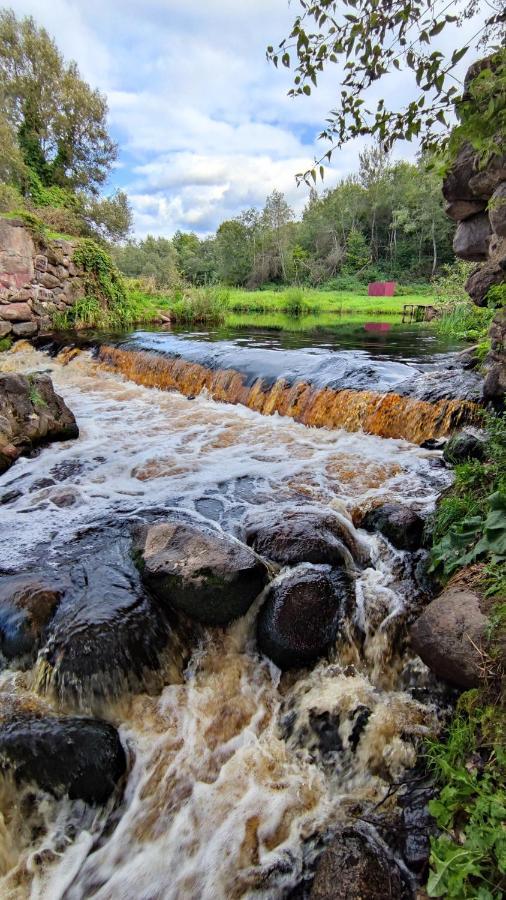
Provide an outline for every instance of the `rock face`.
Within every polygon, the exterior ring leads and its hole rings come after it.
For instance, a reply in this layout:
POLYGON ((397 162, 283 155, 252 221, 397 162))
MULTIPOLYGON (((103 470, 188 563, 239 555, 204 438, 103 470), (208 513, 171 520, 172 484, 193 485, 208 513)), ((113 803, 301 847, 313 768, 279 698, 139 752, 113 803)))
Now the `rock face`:
POLYGON ((264 519, 261 525, 249 528, 247 532, 247 542, 260 554, 283 565, 295 565, 302 562, 336 565, 345 564, 353 568, 353 561, 367 562, 367 553, 351 521, 335 513, 293 511, 275 515, 269 520, 264 519))
POLYGON ((28 658, 32 661, 40 643, 41 636, 63 595, 64 585, 53 577, 17 575, 0 578, 0 651, 7 660, 28 658))
POLYGON ((479 683, 482 659, 480 649, 486 638, 486 631, 490 620, 482 613, 479 596, 470 590, 456 586, 449 586, 442 594, 431 602, 412 626, 411 635, 413 649, 437 676, 459 687, 466 688, 476 687, 479 683))
POLYGON ((487 370, 483 387, 483 396, 485 401, 489 401, 500 408, 503 403, 503 399, 506 393, 506 306, 496 314, 492 323, 489 334, 491 343, 491 349, 487 358, 487 370))
POLYGON ((183 612, 192 619, 207 625, 225 626, 235 619, 245 614, 266 583, 267 567, 252 550, 234 538, 218 529, 204 523, 175 519, 160 522, 139 530, 137 545, 143 579, 150 590, 161 602, 183 612))
POLYGON ((55 440, 64 440, 77 437, 79 433, 75 418, 60 396, 55 393, 51 379, 47 375, 39 374, 28 376, 7 373, 0 375, 0 473, 4 471, 20 456, 39 444, 55 440))
POLYGON ((108 799, 126 768, 126 759, 116 728, 103 721, 73 717, 64 718, 50 717, 20 716, 12 721, 0 722, 0 770, 11 770, 19 782, 35 782, 42 789, 58 797, 66 794, 72 799, 80 799, 93 804, 102 804, 108 799))
POLYGON ((278 577, 270 586, 266 600, 260 611, 257 621, 257 641, 259 650, 266 655, 281 669, 298 668, 306 666, 325 654, 337 638, 344 605, 349 596, 349 583, 346 576, 325 566, 301 565, 278 577))
POLYGON ((380 531, 397 549, 414 551, 420 548, 422 544, 424 525, 424 520, 413 510, 401 504, 385 504, 375 508, 367 513, 362 521, 362 526, 370 531, 380 531))
POLYGON ((130 557, 130 539, 112 531, 98 531, 72 548, 73 558, 63 565, 70 584, 46 630, 44 645, 39 654, 37 678, 39 692, 55 694, 60 701, 78 708, 93 709, 95 701, 119 697, 125 690, 142 688, 160 668, 162 655, 169 642, 171 629, 167 616, 144 591, 137 571, 130 557))
POLYGON ((400 869, 382 846, 357 828, 345 827, 338 832, 319 859, 310 895, 310 900, 375 900, 405 900, 412 895, 403 883, 400 869))
POLYGON ((29 337, 50 328, 52 313, 63 312, 84 294, 83 285, 83 274, 73 262, 74 246, 71 242, 63 240, 45 240, 34 238, 21 219, 0 219, 0 337, 29 337))

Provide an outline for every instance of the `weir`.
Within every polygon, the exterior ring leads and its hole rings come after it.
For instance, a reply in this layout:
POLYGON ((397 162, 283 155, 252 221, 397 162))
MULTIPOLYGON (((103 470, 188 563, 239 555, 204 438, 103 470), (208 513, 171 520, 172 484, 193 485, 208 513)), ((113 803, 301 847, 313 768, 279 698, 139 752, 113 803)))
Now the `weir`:
POLYGON ((386 391, 330 386, 322 386, 298 379, 291 381, 282 376, 275 379, 260 376, 253 378, 235 368, 216 368, 178 356, 170 356, 147 350, 102 345, 98 353, 98 360, 108 369, 120 372, 135 383, 164 390, 178 390, 188 398, 206 391, 212 399, 226 403, 239 404, 264 415, 280 414, 308 426, 338 428, 351 432, 361 431, 382 437, 403 439, 420 444, 427 440, 446 436, 458 427, 475 422, 479 415, 479 407, 475 402, 461 399, 441 399, 433 402, 399 394, 394 389, 386 391))

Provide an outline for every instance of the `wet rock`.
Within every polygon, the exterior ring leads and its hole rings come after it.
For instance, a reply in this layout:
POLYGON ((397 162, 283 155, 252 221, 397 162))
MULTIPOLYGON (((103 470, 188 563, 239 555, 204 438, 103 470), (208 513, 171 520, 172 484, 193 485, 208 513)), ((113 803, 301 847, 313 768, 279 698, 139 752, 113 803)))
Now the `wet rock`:
POLYGON ((144 582, 158 599, 183 612, 191 618, 206 625, 225 626, 235 619, 245 614, 266 583, 267 567, 252 550, 231 536, 210 524, 175 518, 142 528, 137 532, 136 551, 140 556, 140 565, 144 582))
POLYGON ((489 244, 491 233, 490 222, 487 213, 482 213, 459 223, 453 241, 453 249, 455 253, 459 258, 470 261, 483 261, 488 258, 489 248, 489 244))
POLYGON ((7 660, 33 658, 38 648, 42 634, 64 593, 63 584, 54 578, 34 575, 15 575, 0 578, 0 651, 7 660))
POLYGON ((411 896, 405 884, 399 867, 381 843, 356 827, 349 826, 338 831, 319 859, 310 895, 310 900, 387 900, 404 900, 411 896))
POLYGON ((392 503, 379 506, 367 512, 362 521, 362 527, 370 531, 378 531, 382 534, 398 549, 412 551, 419 549, 423 542, 424 520, 413 510, 401 504, 392 503))
POLYGON ((0 375, 0 473, 6 470, 20 455, 28 453, 37 445, 54 440, 63 440, 77 437, 79 433, 75 418, 60 396, 55 393, 51 379, 46 375, 40 373, 29 376, 7 373, 0 375))
POLYGON ((405 862, 409 869, 425 878, 428 870, 430 851, 430 838, 437 833, 437 827, 433 818, 429 813, 428 804, 437 794, 437 789, 433 781, 428 776, 416 778, 416 769, 413 783, 399 799, 399 804, 402 809, 401 821, 402 825, 401 832, 403 838, 400 848, 405 862))
POLYGON ((108 799, 126 769, 126 758, 116 729, 104 721, 74 717, 63 718, 51 717, 20 716, 13 721, 0 721, 0 770, 12 771, 19 782, 35 782, 42 789, 58 797, 67 795, 72 799, 80 799, 93 804, 102 804, 108 799))
POLYGON ((415 622, 411 629, 411 640, 413 649, 437 676, 459 687, 466 688, 476 687, 480 680, 480 672, 483 658, 480 649, 484 645, 489 621, 482 611, 480 597, 470 590, 457 586, 449 586, 442 594, 431 602, 415 622))
POLYGON ((0 496, 0 504, 5 505, 15 501, 17 499, 22 496, 22 491, 18 490, 12 490, 6 492, 0 496))
POLYGON ((496 234, 506 238, 506 182, 502 182, 496 189, 493 194, 489 204, 489 217, 492 229, 496 234))
POLYGON ((138 573, 130 557, 131 540, 112 531, 97 531, 92 537, 78 542, 73 549, 75 559, 61 565, 68 574, 70 585, 46 631, 45 644, 39 654, 37 676, 38 692, 54 694, 62 701, 80 708, 92 708, 96 701, 120 696, 123 692, 144 687, 159 669, 171 634, 171 627, 167 617, 144 592, 138 573))
POLYGON ((338 634, 345 604, 349 597, 349 580, 344 574, 323 566, 317 567, 304 564, 278 577, 270 586, 266 600, 260 611, 257 622, 257 642, 260 652, 266 655, 281 669, 297 668, 306 666, 324 655, 334 643, 338 634))
POLYGON ((305 510, 288 512, 276 513, 259 525, 248 527, 246 537, 247 541, 259 554, 284 565, 295 565, 302 562, 309 562, 315 564, 346 565, 353 569, 353 562, 365 563, 369 560, 367 550, 363 545, 351 521, 347 520, 344 515, 331 512, 309 512, 305 510))
POLYGON ((486 445, 484 438, 470 432, 462 431, 452 436, 446 444, 443 453, 443 457, 445 461, 453 465, 472 459, 481 460, 485 457, 486 445))

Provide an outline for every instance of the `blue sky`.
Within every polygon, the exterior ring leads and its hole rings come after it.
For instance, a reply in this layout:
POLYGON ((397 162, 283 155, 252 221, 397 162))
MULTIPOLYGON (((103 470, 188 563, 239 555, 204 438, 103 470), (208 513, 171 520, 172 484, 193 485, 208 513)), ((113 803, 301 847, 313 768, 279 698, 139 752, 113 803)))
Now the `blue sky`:
MULTIPOLYGON (((49 31, 66 57, 75 59, 85 79, 108 95, 110 130, 120 146, 120 156, 107 188, 125 187, 134 210, 134 233, 139 237, 150 234, 171 236, 178 228, 204 234, 212 232, 221 221, 250 206, 262 207, 266 195, 276 188, 284 192, 297 214, 307 200, 307 188, 296 186, 294 174, 309 167, 316 152, 320 155, 327 148, 314 142, 339 88, 336 69, 328 73, 313 96, 292 100, 285 96, 290 85, 290 73, 274 69, 265 59, 265 47, 285 36, 298 6, 294 1, 290 8, 286 0, 206 0, 141 0, 10 0, 16 15, 30 14, 49 31)), ((324 184, 331 187, 339 177, 357 169, 359 144, 354 142, 335 155, 324 184)), ((409 80, 404 73, 391 76, 381 88, 400 102, 410 94, 409 80)), ((414 158, 416 147, 404 144, 396 149, 396 157, 414 158)))

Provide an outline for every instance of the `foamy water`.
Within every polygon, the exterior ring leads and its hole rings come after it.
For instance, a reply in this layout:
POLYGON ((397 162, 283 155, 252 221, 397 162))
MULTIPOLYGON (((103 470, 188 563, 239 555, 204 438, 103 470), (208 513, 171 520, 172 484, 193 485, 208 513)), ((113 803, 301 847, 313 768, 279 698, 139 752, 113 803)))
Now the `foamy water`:
MULTIPOLYGON (((35 799, 6 781, 0 793, 0 894, 11 898, 150 898, 195 898, 284 897, 316 853, 317 836, 341 818, 367 811, 386 795, 389 783, 415 762, 417 738, 435 728, 434 710, 415 701, 404 686, 425 683, 425 667, 411 661, 401 639, 405 615, 417 597, 406 555, 391 548, 382 538, 359 531, 356 537, 369 550, 372 564, 357 574, 355 619, 330 659, 297 679, 282 673, 256 652, 254 626, 260 598, 248 614, 225 632, 210 630, 192 657, 181 684, 167 684, 159 696, 134 695, 108 707, 103 714, 118 726, 132 762, 119 812, 91 810, 81 803, 55 800, 35 789, 35 799), (338 722, 343 751, 329 761, 319 750, 307 718, 326 713, 338 722), (352 737, 359 713, 365 708, 370 712, 357 743, 352 737)), ((334 509, 345 518, 380 498, 408 502, 422 511, 429 509, 448 480, 447 471, 434 465, 434 455, 407 442, 336 430, 313 429, 277 415, 264 417, 244 407, 224 405, 201 395, 195 398, 145 388, 104 370, 85 353, 65 365, 31 349, 1 355, 0 369, 15 371, 49 370, 56 388, 77 416, 80 438, 43 449, 36 458, 21 460, 0 478, 0 497, 16 489, 21 495, 1 508, 0 568, 16 572, 40 554, 55 565, 62 547, 84 526, 178 506, 217 520, 240 538, 246 525, 270 509, 334 509)), ((3 702, 44 703, 31 692, 31 674, 6 671, 0 680, 3 702)))

